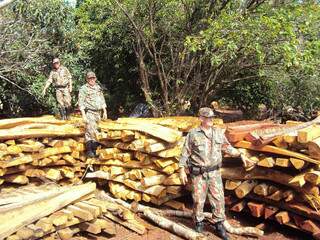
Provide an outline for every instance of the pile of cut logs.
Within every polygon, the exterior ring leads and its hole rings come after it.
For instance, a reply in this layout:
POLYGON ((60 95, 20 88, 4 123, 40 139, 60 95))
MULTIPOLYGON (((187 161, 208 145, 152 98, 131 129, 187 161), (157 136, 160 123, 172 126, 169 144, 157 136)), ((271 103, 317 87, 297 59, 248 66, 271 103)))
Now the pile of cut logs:
MULTIPOLYGON (((114 234, 113 223, 118 223, 140 234, 146 231, 145 223, 129 210, 133 208, 124 201, 148 202, 158 205, 164 205, 176 209, 174 212, 164 212, 138 204, 138 211, 153 222, 188 239, 203 239, 200 235, 181 225, 177 225, 160 216, 170 215, 190 217, 192 213, 179 211, 185 209, 184 204, 173 199, 188 193, 181 184, 178 172, 178 162, 186 133, 199 125, 198 119, 193 117, 176 117, 143 119, 123 118, 116 121, 104 121, 100 123, 101 133, 98 137, 101 145, 97 150, 98 158, 86 158, 83 135, 84 127, 80 118, 74 118, 70 121, 61 121, 48 116, 37 118, 27 118, 0 120, 0 211, 4 221, 25 208, 16 224, 0 224, 0 239, 32 239, 43 238, 54 239, 53 235, 58 233, 60 239, 69 239, 79 231, 91 234, 106 232, 110 235, 114 234), (117 200, 113 199, 109 196, 97 197, 92 194, 96 188, 92 183, 82 184, 85 180, 94 181, 105 190, 109 191, 117 200), (44 210, 52 202, 58 203, 44 210)), ((320 128, 316 121, 305 123, 290 122, 284 126, 267 121, 263 122, 249 121, 232 123, 225 125, 227 136, 231 143, 250 158, 252 167, 244 169, 240 160, 226 157, 221 171, 225 181, 226 201, 232 211, 247 211, 256 217, 275 220, 280 223, 311 233, 317 239, 320 235, 320 214, 317 210, 320 206, 320 197, 318 185, 320 181, 320 128)), ((227 231, 242 234, 239 229, 235 229, 226 222, 227 231)), ((256 236, 262 233, 250 228, 242 231, 256 236)))
MULTIPOLYGON (((162 124, 150 123, 148 119, 144 120, 143 124, 136 122, 126 123, 125 119, 121 122, 105 121, 100 124, 101 131, 100 140, 101 145, 97 151, 98 158, 86 158, 83 135, 84 131, 81 119, 75 118, 70 121, 59 121, 50 116, 38 118, 5 119, 0 121, 0 209, 2 222, 0 226, 0 239, 69 239, 78 232, 85 232, 90 235, 105 232, 110 235, 116 234, 112 223, 120 224, 139 234, 145 234, 147 224, 130 211, 130 205, 126 208, 105 199, 101 202, 93 193, 96 188, 95 184, 81 184, 85 180, 91 178, 118 198, 150 202, 157 204, 165 203, 169 206, 179 209, 183 209, 185 204, 175 201, 168 201, 182 195, 179 177, 176 172, 178 168, 177 159, 180 154, 183 141, 181 130, 186 131, 199 123, 195 118, 158 119, 162 124)), ((176 233, 184 236, 188 239, 201 239, 200 235, 187 228, 178 226, 176 233)), ((143 213, 151 219, 164 221, 160 216, 144 209, 143 213)), ((167 223, 164 227, 175 225, 171 220, 165 219, 167 223)))
POLYGON ((232 143, 249 157, 252 162, 252 166, 248 169, 243 168, 238 162, 231 158, 226 158, 222 170, 222 176, 225 181, 226 204, 228 204, 231 211, 238 212, 248 212, 253 216, 262 219, 272 219, 281 224, 289 226, 303 231, 312 234, 315 239, 320 239, 320 213, 318 210, 320 206, 319 184, 320 182, 320 134, 319 117, 310 122, 303 123, 288 121, 287 124, 279 125, 269 122, 248 122, 234 123, 229 125, 226 132, 228 138, 232 143))
POLYGON ((80 238, 81 239, 95 238, 96 234, 104 233, 108 236, 112 236, 116 235, 115 226, 116 223, 126 227, 139 234, 145 234, 148 224, 127 208, 113 202, 103 199, 95 195, 96 185, 92 183, 78 185, 65 187, 60 187, 54 184, 47 184, 39 186, 29 185, 15 190, 11 188, 3 188, 0 195, 0 201, 1 205, 0 210, 1 214, 0 235, 0 239, 16 240, 27 239, 44 239, 48 240, 59 239, 65 240, 74 239, 78 239, 74 235, 80 232, 88 238, 80 238))

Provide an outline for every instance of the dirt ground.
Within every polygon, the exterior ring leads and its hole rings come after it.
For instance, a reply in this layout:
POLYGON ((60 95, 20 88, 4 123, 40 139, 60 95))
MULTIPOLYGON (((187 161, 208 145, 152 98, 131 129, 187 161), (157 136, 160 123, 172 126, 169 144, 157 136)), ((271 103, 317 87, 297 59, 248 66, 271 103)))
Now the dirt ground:
MULTIPOLYGON (((230 223, 234 226, 256 226, 264 222, 264 227, 265 235, 261 237, 257 238, 244 236, 233 235, 229 234, 231 240, 253 240, 257 239, 262 240, 308 240, 313 238, 309 235, 288 227, 280 225, 271 221, 265 221, 253 218, 254 217, 244 214, 232 214, 227 212, 227 218, 230 223)), ((183 239, 167 231, 152 225, 148 226, 148 231, 146 235, 141 236, 117 224, 116 227, 116 236, 111 238, 106 235, 100 235, 100 237, 94 237, 86 236, 87 239, 104 240, 170 240, 183 240, 183 239)), ((204 233, 207 236, 208 240, 219 240, 219 237, 215 236, 212 228, 209 223, 206 223, 204 233)), ((193 227, 192 219, 174 218, 170 219, 176 222, 179 222, 191 228, 193 227)))
MULTIPOLYGON (((244 236, 233 235, 229 234, 231 240, 252 240, 256 239, 263 240, 308 240, 313 238, 310 235, 304 234, 296 230, 278 225, 271 222, 267 222, 266 225, 265 236, 257 238, 244 236)), ((169 232, 159 228, 155 227, 149 230, 148 233, 143 236, 136 234, 118 225, 116 226, 117 235, 109 240, 181 240, 183 239, 169 232)), ((236 226, 240 226, 240 222, 242 223, 242 226, 254 226, 260 223, 259 221, 255 221, 252 217, 244 216, 239 215, 237 216, 233 216, 229 215, 228 219, 231 224, 236 226), (247 224, 243 224, 244 222, 247 224)), ((208 222, 205 227, 205 232, 203 233, 207 236, 208 240, 219 240, 220 238, 214 235, 213 231, 208 222)), ((187 220, 179 218, 172 218, 172 219, 180 222, 190 227, 193 227, 191 220, 187 220)))

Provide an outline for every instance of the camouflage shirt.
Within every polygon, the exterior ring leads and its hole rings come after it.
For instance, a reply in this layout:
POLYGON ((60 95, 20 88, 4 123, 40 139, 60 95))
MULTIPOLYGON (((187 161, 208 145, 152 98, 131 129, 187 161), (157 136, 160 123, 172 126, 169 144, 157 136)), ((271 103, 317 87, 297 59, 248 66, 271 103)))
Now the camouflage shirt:
POLYGON ((66 67, 62 66, 61 66, 56 70, 52 70, 47 81, 48 82, 52 83, 55 87, 65 87, 70 86, 72 79, 71 75, 69 71, 66 67))
POLYGON ((89 84, 85 84, 80 88, 79 93, 79 106, 80 110, 101 110, 105 108, 106 108, 106 104, 104 96, 101 87, 97 84, 93 85, 95 86, 90 86, 89 84))
POLYGON ((224 134, 224 129, 213 127, 211 132, 209 130, 209 136, 200 128, 193 129, 187 136, 185 142, 179 164, 180 167, 191 166, 206 166, 204 167, 215 166, 221 164, 222 160, 222 155, 221 151, 224 151, 231 155, 236 156, 239 154, 237 150, 231 146, 229 142, 226 138, 224 134))

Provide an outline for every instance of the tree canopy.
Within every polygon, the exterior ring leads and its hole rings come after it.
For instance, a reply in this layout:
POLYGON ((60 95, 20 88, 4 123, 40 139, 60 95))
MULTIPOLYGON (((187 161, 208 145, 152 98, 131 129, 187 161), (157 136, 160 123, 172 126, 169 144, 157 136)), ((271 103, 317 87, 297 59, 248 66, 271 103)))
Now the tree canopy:
POLYGON ((256 0, 218 1, 200 0, 88 0, 77 2, 77 7, 73 8, 61 0, 17 1, 1 11, 0 28, 3 36, 0 40, 1 47, 0 54, 0 98, 4 115, 28 115, 51 112, 55 105, 53 94, 49 99, 40 97, 40 93, 49 72, 52 57, 59 56, 72 73, 75 82, 74 105, 76 104, 77 89, 84 81, 84 74, 89 68, 96 72, 101 85, 105 86, 109 112, 116 117, 118 107, 122 106, 129 112, 137 103, 146 101, 155 115, 168 115, 183 114, 185 101, 190 101, 194 113, 200 106, 207 106, 214 100, 242 110, 250 117, 255 116, 260 103, 281 113, 288 107, 301 110, 305 116, 310 117, 311 113, 320 107, 319 91, 320 21, 320 5, 319 1, 277 0, 270 1, 256 0))

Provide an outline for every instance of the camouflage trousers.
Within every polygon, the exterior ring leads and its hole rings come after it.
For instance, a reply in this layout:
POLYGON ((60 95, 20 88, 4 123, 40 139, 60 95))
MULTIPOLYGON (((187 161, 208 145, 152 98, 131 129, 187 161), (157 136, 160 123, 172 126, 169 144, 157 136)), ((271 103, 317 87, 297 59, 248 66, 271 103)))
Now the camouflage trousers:
POLYGON ((71 95, 68 87, 64 87, 66 88, 56 88, 56 99, 60 108, 67 108, 71 107, 71 95))
POLYGON ((87 122, 85 128, 85 142, 92 141, 90 140, 97 141, 97 134, 99 133, 98 128, 98 122, 100 121, 101 117, 101 111, 95 111, 87 110, 86 113, 87 122))
POLYGON ((219 170, 215 170, 208 173, 204 173, 197 176, 191 175, 192 183, 192 191, 193 205, 194 203, 193 210, 193 217, 196 222, 200 222, 204 220, 203 211, 204 206, 207 195, 208 197, 212 211, 212 218, 215 223, 221 221, 225 220, 225 207, 224 196, 223 185, 221 177, 221 174, 219 170))

